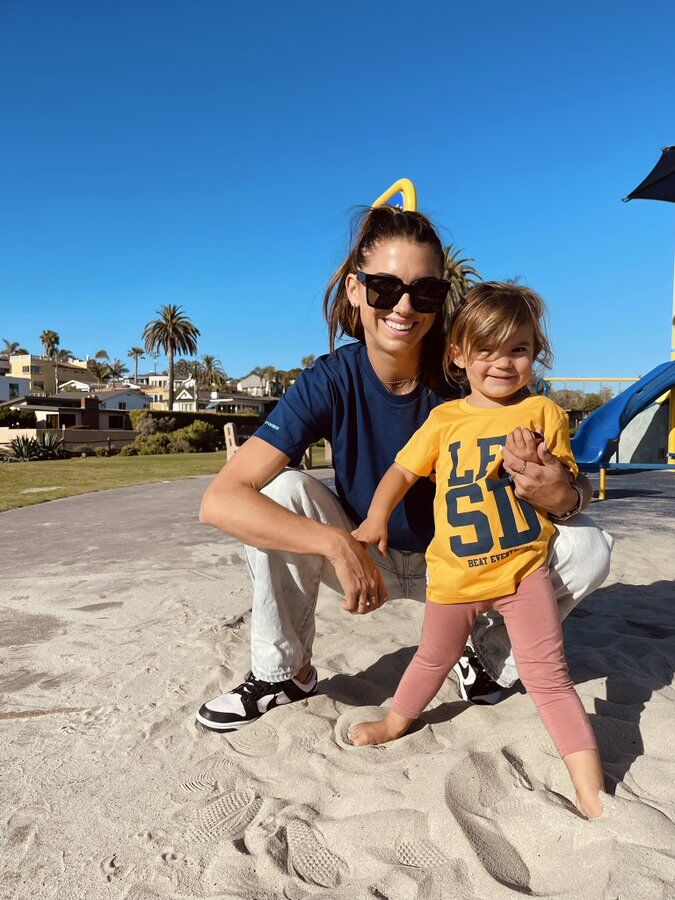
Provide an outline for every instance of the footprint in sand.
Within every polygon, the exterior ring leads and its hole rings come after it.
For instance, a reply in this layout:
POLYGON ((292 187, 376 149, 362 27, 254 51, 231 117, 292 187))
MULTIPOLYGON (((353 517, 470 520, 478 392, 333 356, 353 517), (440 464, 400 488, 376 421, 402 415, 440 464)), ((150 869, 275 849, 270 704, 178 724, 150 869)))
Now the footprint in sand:
POLYGON ((410 839, 400 839, 396 842, 395 849, 396 857, 399 863, 405 866, 420 868, 434 868, 447 865, 450 861, 440 848, 430 840, 422 838, 414 838, 410 839))
POLYGON ((172 794, 172 798, 180 802, 197 801, 203 801, 206 799, 218 789, 219 785, 215 777, 209 772, 201 772, 186 780, 180 783, 177 790, 172 794))
POLYGON ((227 755, 219 754, 215 754, 197 763, 200 767, 212 773, 221 784, 224 780, 233 782, 241 771, 238 762, 233 758, 227 755))
POLYGON ((232 748, 243 755, 254 757, 263 757, 276 753, 279 745, 279 737, 277 731, 271 726, 263 722, 259 722, 229 736, 229 743, 232 748))
POLYGON ((286 827, 286 834, 288 853, 288 867, 290 874, 295 875, 306 883, 326 887, 334 887, 340 884, 348 872, 347 864, 332 852, 306 822, 297 819, 289 821, 286 827))
POLYGON ((495 808, 508 797, 509 805, 524 804, 514 793, 514 782, 527 787, 528 779, 522 767, 520 771, 514 770, 505 758, 500 759, 492 754, 476 752, 471 753, 450 771, 446 779, 445 793, 447 804, 483 866, 490 876, 502 884, 519 891, 529 891, 531 876, 530 870, 518 851, 508 840, 499 826, 495 808))
POLYGON ((262 804, 261 799, 257 797, 254 790, 250 788, 239 791, 233 791, 211 802, 204 808, 198 811, 194 817, 195 824, 186 829, 184 836, 189 843, 205 842, 218 838, 234 838, 242 835, 258 813, 262 804))
POLYGON ((108 882, 112 882, 114 878, 118 877, 121 873, 120 865, 115 854, 112 857, 105 860, 101 863, 101 869, 104 876, 108 882))

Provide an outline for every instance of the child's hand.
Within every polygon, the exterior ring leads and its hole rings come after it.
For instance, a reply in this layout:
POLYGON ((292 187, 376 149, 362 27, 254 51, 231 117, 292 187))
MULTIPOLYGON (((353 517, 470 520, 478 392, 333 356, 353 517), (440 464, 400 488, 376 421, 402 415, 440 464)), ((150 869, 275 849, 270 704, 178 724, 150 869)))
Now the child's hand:
POLYGON ((541 465, 541 460, 538 453, 538 447, 540 443, 545 443, 542 431, 532 431, 527 428, 515 428, 507 438, 506 446, 507 454, 517 458, 521 464, 531 462, 537 465, 541 465))
POLYGON ((352 532, 352 536, 358 541, 366 546, 377 544, 382 557, 387 555, 388 531, 387 522, 370 517, 363 521, 359 527, 352 532))

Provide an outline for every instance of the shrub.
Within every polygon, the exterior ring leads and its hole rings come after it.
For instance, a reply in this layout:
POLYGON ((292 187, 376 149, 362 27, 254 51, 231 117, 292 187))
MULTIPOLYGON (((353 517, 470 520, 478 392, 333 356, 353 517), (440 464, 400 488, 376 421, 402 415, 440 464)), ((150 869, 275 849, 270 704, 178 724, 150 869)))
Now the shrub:
POLYGON ((213 425, 222 436, 223 425, 229 422, 236 424, 240 434, 249 436, 253 434, 265 419, 266 415, 260 416, 254 412, 246 413, 217 413, 208 411, 190 412, 159 410, 131 410, 128 414, 134 429, 140 430, 138 424, 140 418, 160 420, 165 419, 174 420, 171 429, 187 427, 196 421, 206 422, 213 425))
POLYGON ((139 455, 139 450, 135 443, 134 443, 123 446, 119 452, 118 456, 135 456, 139 455))
POLYGON ((160 432, 150 435, 144 439, 136 439, 135 444, 137 447, 139 455, 157 455, 171 453, 171 438, 169 434, 160 432))
POLYGON ((63 459, 68 457, 68 453, 65 448, 62 435, 50 432, 41 435, 40 446, 40 459, 63 459))
POLYGON ((113 451, 103 446, 97 446, 94 450, 95 456, 100 458, 109 457, 113 455, 113 451))
POLYGON ((171 452, 211 452, 216 449, 220 441, 220 436, 218 431, 213 425, 197 420, 190 425, 171 433, 171 452))
POLYGON ((2 449, 2 454, 6 459, 14 461, 31 461, 40 459, 41 444, 33 437, 19 436, 10 440, 8 447, 2 449))
POLYGON ((133 427, 141 438, 145 438, 153 434, 160 433, 166 433, 174 431, 177 427, 176 420, 173 416, 155 416, 148 410, 135 411, 140 414, 133 417, 132 422, 133 427))
POLYGON ((33 410, 25 409, 13 409, 6 407, 0 407, 0 426, 12 428, 35 428, 37 424, 36 414, 33 410))

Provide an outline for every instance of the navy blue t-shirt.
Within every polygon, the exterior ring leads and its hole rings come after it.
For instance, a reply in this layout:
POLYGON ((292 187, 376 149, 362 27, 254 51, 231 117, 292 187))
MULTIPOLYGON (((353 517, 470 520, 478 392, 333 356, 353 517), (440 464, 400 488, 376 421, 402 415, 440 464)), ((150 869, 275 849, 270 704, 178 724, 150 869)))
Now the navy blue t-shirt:
MULTIPOLYGON (((460 394, 449 387, 444 397, 419 385, 408 395, 394 395, 387 390, 371 367, 364 342, 354 342, 317 359, 311 368, 304 370, 255 434, 290 457, 291 466, 298 465, 308 445, 326 438, 332 445, 336 490, 348 515, 359 525, 365 518, 376 487, 400 450, 437 405, 460 394)), ((389 545, 394 549, 424 552, 433 537, 433 501, 435 485, 427 479, 420 479, 393 512, 389 525, 389 545)))

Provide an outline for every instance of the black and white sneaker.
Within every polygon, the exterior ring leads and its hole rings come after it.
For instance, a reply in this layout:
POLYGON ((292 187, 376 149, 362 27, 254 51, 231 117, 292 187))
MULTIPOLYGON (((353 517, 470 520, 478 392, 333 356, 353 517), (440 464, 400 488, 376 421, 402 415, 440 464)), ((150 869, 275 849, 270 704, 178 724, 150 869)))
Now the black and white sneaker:
POLYGON ((312 667, 309 678, 304 683, 295 677, 275 683, 260 680, 250 673, 242 684, 202 705, 196 716, 196 721, 207 729, 223 732, 236 730, 256 720, 273 708, 311 697, 316 691, 318 678, 316 669, 312 667))
POLYGON ((495 704, 500 700, 504 692, 503 688, 489 676, 481 664, 472 647, 467 646, 462 656, 452 670, 456 673, 461 696, 466 701, 480 705, 495 704))

